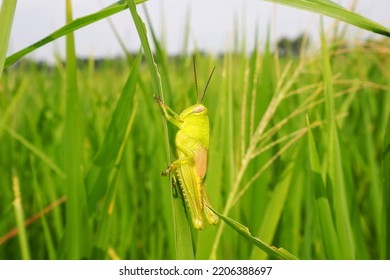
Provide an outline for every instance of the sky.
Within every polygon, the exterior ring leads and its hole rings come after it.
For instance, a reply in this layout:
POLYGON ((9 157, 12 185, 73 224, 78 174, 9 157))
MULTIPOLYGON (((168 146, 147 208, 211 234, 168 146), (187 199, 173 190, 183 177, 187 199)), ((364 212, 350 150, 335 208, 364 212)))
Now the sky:
MULTIPOLYGON (((232 47, 235 20, 242 34, 246 33, 246 40, 249 51, 253 46, 257 29, 259 43, 265 40, 268 26, 270 26, 273 41, 283 37, 294 38, 303 32, 309 32, 314 40, 318 39, 319 27, 319 16, 311 13, 258 0, 150 0, 144 4, 152 20, 153 28, 161 39, 163 33, 169 54, 174 54, 181 51, 185 34, 186 17, 190 16, 190 28, 189 32, 190 44, 190 50, 196 47, 204 52, 218 53, 232 47)), ((8 54, 11 54, 43 38, 64 25, 65 21, 65 0, 18 0, 11 35, 8 54)), ((119 44, 107 20, 102 20, 75 32, 77 56, 86 57, 92 55, 97 58, 118 56, 123 54, 119 44)), ((390 28, 390 0, 360 0, 355 11, 385 26, 390 28)), ((140 43, 130 14, 127 9, 111 17, 112 22, 129 50, 135 51, 139 49, 140 43)), ((74 18, 80 17, 97 11, 117 1, 114 0, 73 0, 74 18)), ((53 61, 54 54, 58 53, 63 56, 65 47, 65 39, 59 39, 31 53, 28 57, 40 60, 53 61)), ((364 38, 370 36, 370 32, 350 27, 351 36, 364 38)), ((336 2, 346 7, 350 6, 353 0, 341 0, 336 2)), ((138 11, 144 19, 144 7, 138 6, 138 11)), ((330 25, 332 20, 325 20, 325 25, 330 25)))

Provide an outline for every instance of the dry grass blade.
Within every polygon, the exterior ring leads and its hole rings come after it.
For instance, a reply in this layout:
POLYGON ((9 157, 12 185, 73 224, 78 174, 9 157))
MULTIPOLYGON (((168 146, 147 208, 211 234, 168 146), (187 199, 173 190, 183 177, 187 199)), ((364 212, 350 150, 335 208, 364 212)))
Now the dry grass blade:
POLYGON ((19 241, 20 245, 21 255, 24 260, 29 260, 30 258, 30 252, 28 240, 25 225, 23 222, 24 220, 24 213, 21 194, 19 182, 19 179, 15 171, 14 171, 12 183, 12 187, 14 194, 14 200, 13 202, 16 220, 19 236, 19 241))
POLYGON ((241 114, 240 135, 240 144, 241 142, 240 149, 240 157, 244 156, 245 150, 245 136, 246 120, 247 94, 249 74, 249 70, 248 61, 245 68, 244 81, 244 85, 241 96, 242 103, 241 104, 241 110, 240 108, 241 114))
MULTIPOLYGON (((276 159, 282 155, 294 144, 300 139, 308 132, 308 128, 304 127, 290 134, 284 136, 278 139, 258 150, 253 156, 253 158, 270 149, 276 145, 281 143, 291 138, 293 138, 288 142, 276 153, 268 160, 266 164, 262 166, 248 182, 244 185, 232 204, 234 206, 247 191, 258 178, 276 159)), ((318 127, 327 122, 325 121, 317 121, 310 124, 310 129, 318 127)), ((345 113, 337 115, 337 119, 345 118, 349 114, 345 113)))
MULTIPOLYGON (((62 197, 56 201, 55 201, 38 213, 35 214, 26 220, 24 222, 24 226, 25 228, 32 224, 36 221, 40 219, 43 215, 47 215, 49 213, 54 209, 62 204, 66 201, 66 197, 64 196, 62 197)), ((19 228, 17 227, 16 227, 0 237, 0 245, 4 244, 5 243, 9 240, 16 236, 19 232, 19 228)))

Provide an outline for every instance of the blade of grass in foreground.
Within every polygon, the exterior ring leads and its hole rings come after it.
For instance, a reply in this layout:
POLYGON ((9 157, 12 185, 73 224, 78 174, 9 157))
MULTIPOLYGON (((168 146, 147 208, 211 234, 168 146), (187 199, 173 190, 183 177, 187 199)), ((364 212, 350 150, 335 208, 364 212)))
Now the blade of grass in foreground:
MULTIPOLYGON (((89 245, 91 239, 89 235, 89 224, 87 210, 87 202, 82 173, 82 136, 81 129, 82 115, 80 109, 80 103, 77 82, 77 70, 74 41, 74 36, 71 32, 66 39, 66 82, 65 121, 64 140, 66 183, 67 196, 66 213, 67 222, 66 241, 66 259, 80 259, 88 257, 89 245)), ((67 21, 70 22, 72 18, 71 0, 67 0, 66 15, 67 21)))
POLYGON ((144 11, 146 18, 147 22, 150 27, 151 34, 156 51, 156 55, 157 59, 160 63, 159 64, 161 71, 161 76, 163 83, 162 82, 163 87, 163 91, 168 95, 168 97, 172 95, 171 85, 169 77, 170 77, 168 67, 168 59, 167 54, 163 47, 161 45, 155 33, 147 10, 144 4, 144 11))
POLYGON ((4 64, 8 48, 9 39, 13 20, 15 10, 16 6, 16 0, 6 0, 8 1, 3 1, 1 6, 0 13, 0 24, 1 28, 0 37, 0 79, 4 68, 4 64))
MULTIPOLYGON (((175 234, 175 240, 176 254, 177 258, 193 258, 193 254, 187 253, 193 251, 193 245, 188 221, 183 213, 183 208, 181 207, 182 200, 179 201, 172 195, 173 204, 173 208, 175 234), (185 250, 185 255, 183 255, 183 247, 185 250)), ((144 23, 138 14, 134 0, 127 0, 128 6, 137 30, 145 55, 151 77, 154 92, 158 94, 163 101, 163 90, 161 82, 161 78, 156 64, 153 57, 147 35, 146 28, 144 23)), ((170 152, 168 132, 166 121, 164 119, 163 124, 165 144, 167 155, 167 165, 170 161, 170 152)))
POLYGON ((329 185, 331 186, 333 194, 333 205, 337 234, 339 238, 339 249, 341 254, 341 258, 346 259, 355 259, 355 247, 351 225, 350 215, 348 206, 347 191, 347 187, 345 181, 342 162, 340 142, 335 117, 334 91, 332 81, 332 73, 328 51, 324 31, 322 25, 321 32, 322 55, 323 73, 325 98, 326 112, 326 116, 328 127, 328 133, 329 149, 328 153, 329 163, 329 175, 330 179, 329 185))
POLYGON ((194 252, 192 242, 192 237, 188 219, 185 209, 184 200, 177 184, 176 187, 172 187, 173 208, 175 240, 176 259, 183 260, 190 260, 194 259, 194 252))
MULTIPOLYGON (((88 25, 115 14, 124 10, 128 7, 126 2, 122 0, 115 3, 103 9, 98 12, 85 16, 81 17, 70 22, 37 42, 13 54, 6 59, 4 67, 5 69, 29 53, 40 47, 57 39, 81 28, 88 25)), ((135 3, 139 4, 144 2, 148 0, 136 0, 135 3)), ((14 0, 7 1, 2 2, 4 3, 13 2, 17 2, 14 0)), ((4 26, 2 24, 1 20, 0 22, 0 26, 4 26)), ((0 33, 0 38, 3 33, 4 32, 0 33)))
POLYGON ((390 30, 383 26, 352 11, 350 11, 339 5, 331 1, 327 0, 264 0, 266 1, 284 5, 289 6, 296 8, 313 12, 334 18, 356 26, 385 36, 390 37, 390 30))
POLYGON ((128 6, 138 33, 146 59, 151 77, 152 81, 153 90, 155 94, 159 95, 163 101, 163 93, 161 79, 158 69, 153 57, 148 38, 145 24, 144 23, 138 14, 134 0, 127 0, 128 6))
POLYGON ((255 237, 250 233, 249 229, 236 221, 217 212, 211 208, 210 208, 213 212, 217 214, 224 222, 233 229, 256 246, 265 252, 272 257, 276 259, 289 260, 298 260, 298 258, 283 248, 278 248, 271 246, 267 244, 261 240, 255 237))

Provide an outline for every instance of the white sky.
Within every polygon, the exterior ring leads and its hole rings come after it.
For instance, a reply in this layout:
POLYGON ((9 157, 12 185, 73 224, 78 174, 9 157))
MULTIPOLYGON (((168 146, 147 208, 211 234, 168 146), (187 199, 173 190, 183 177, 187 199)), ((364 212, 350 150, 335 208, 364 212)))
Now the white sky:
MULTIPOLYGON (((260 0, 150 0, 145 4, 153 23, 154 29, 161 37, 161 31, 165 29, 166 41, 169 53, 173 54, 181 51, 184 34, 187 11, 190 11, 190 49, 195 45, 201 50, 215 53, 226 49, 231 44, 235 18, 238 18, 240 30, 245 30, 249 50, 253 46, 257 24, 260 41, 264 41, 268 25, 271 25, 272 37, 277 38, 284 36, 292 38, 308 29, 315 39, 319 29, 319 17, 311 13, 273 4, 260 0)), ((41 39, 65 24, 65 0, 18 0, 8 53, 11 54, 41 39)), ((88 56, 92 54, 96 57, 121 55, 122 51, 107 21, 103 20, 76 32, 76 51, 79 56, 88 56)), ((360 0, 356 11, 385 26, 390 27, 390 0, 360 0)), ((121 36, 130 50, 138 50, 140 44, 129 11, 124 11, 111 18, 121 36)), ((74 12, 74 18, 92 13, 117 1, 114 0, 73 0, 74 12)), ((33 52, 30 57, 38 59, 52 60, 56 52, 63 54, 65 42, 63 38, 33 52)), ((359 31, 355 28, 351 28, 351 33, 365 38, 371 34, 367 31, 359 31)), ((352 0, 334 1, 346 7, 351 6, 352 0)), ((143 9, 138 5, 138 10, 144 19, 143 9)))

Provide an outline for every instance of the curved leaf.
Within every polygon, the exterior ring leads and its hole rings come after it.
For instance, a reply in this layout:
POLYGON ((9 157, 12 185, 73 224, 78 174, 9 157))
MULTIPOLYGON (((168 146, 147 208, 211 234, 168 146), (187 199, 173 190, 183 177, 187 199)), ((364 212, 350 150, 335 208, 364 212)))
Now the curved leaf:
POLYGON ((249 229, 236 221, 217 212, 213 209, 209 207, 212 211, 218 215, 224 222, 233 229, 256 246, 265 252, 272 257, 276 259, 289 260, 298 260, 298 258, 283 248, 278 248, 269 245, 264 242, 258 238, 253 236, 250 232, 249 229))
POLYGON ((365 17, 347 9, 337 4, 332 1, 326 0, 264 0, 266 1, 284 5, 289 6, 303 10, 314 12, 323 15, 328 16, 359 27, 385 36, 390 37, 390 30, 387 28, 365 17))
MULTIPOLYGON (((37 42, 13 54, 6 59, 4 67, 5 69, 16 62, 24 56, 28 54, 42 46, 57 39, 81 28, 88 25, 115 14, 126 9, 128 6, 125 1, 119 1, 95 13, 75 19, 37 42)), ((146 0, 136 0, 135 3, 138 4, 148 1, 146 0)))

